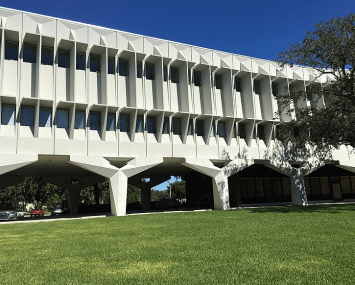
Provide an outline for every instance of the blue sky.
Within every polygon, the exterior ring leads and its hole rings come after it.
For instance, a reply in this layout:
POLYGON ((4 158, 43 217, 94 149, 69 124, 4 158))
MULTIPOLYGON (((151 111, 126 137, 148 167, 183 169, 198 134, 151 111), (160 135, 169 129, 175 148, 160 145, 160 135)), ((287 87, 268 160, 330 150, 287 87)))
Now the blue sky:
POLYGON ((355 0, 314 0, 310 1, 284 0, 255 1, 225 0, 214 1, 208 0, 199 1, 187 0, 172 1, 166 0, 153 0, 149 1, 135 0, 124 1, 118 0, 85 1, 81 0, 70 1, 66 0, 18 0, 0 0, 0 6, 22 10, 116 29, 149 36, 245 55, 273 60, 277 52, 285 50, 287 44, 292 44, 302 40, 306 31, 311 29, 316 22, 351 13, 355 13, 355 0))
MULTIPOLYGON (((45 0, 8 0, 4 1, 0 0, 0 6, 32 12, 110 28, 204 47, 244 55, 271 60, 275 59, 277 53, 285 50, 287 44, 293 44, 302 40, 306 32, 311 29, 319 20, 328 20, 333 17, 343 16, 355 12, 355 0, 313 0, 309 1, 285 0, 254 1, 226 0, 213 1, 209 0, 198 1, 188 0, 173 1, 165 0, 153 0, 149 1, 135 0, 124 1, 118 0, 104 0, 98 1, 84 0, 45 0)), ((166 185, 156 188, 165 190, 166 185)))

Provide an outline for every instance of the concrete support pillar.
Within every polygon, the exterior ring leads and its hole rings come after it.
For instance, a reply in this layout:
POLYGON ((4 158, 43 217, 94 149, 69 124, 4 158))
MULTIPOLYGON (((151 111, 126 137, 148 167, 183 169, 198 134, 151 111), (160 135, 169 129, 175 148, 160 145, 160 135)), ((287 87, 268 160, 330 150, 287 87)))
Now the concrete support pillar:
POLYGON ((186 166, 210 177, 212 177, 213 181, 213 186, 214 208, 217 210, 230 210, 229 198, 228 181, 228 176, 224 172, 224 171, 214 166, 210 160, 206 159, 197 159, 191 158, 193 159, 186 159, 185 163, 181 163, 186 166))
POLYGON ((79 211, 78 211, 80 196, 80 189, 72 189, 67 192, 69 192, 69 196, 70 212, 71 215, 75 215, 78 214, 79 211))
POLYGON ((213 177, 213 190, 214 204, 214 208, 218 210, 229 210, 230 208, 229 197, 228 182, 228 178, 224 173, 222 170, 217 176, 213 177))
POLYGON ((305 206, 308 204, 307 200, 307 196, 304 183, 303 176, 301 169, 297 169, 295 168, 293 169, 292 169, 290 177, 291 183, 292 200, 292 204, 296 206, 305 206))
POLYGON ((139 178, 130 180, 130 184, 131 184, 141 189, 141 196, 142 210, 144 211, 148 211, 150 210, 151 198, 151 188, 164 182, 170 179, 170 176, 162 175, 164 176, 159 176, 151 177, 148 183, 143 181, 139 178))
POLYGON ((80 197, 80 190, 87 187, 92 185, 98 181, 99 181, 100 177, 96 175, 92 175, 94 176, 87 177, 82 179, 79 184, 74 184, 70 182, 70 178, 68 177, 56 177, 58 176, 53 177, 49 176, 50 177, 44 177, 44 181, 45 181, 52 184, 62 188, 68 190, 69 196, 70 210, 70 214, 74 214, 72 215, 78 214, 78 209, 80 197))
MULTIPOLYGON (((163 162, 163 158, 152 158, 144 157, 136 158, 128 162, 125 166, 120 169, 110 164, 110 162, 103 157, 89 156, 70 156, 70 160, 69 162, 73 164, 107 178, 109 178, 111 211, 112 215, 117 216, 121 216, 126 214, 127 192, 128 178, 146 170, 154 166, 163 162)), ((113 164, 114 160, 112 160, 113 164)))
POLYGON ((141 187, 141 196, 142 210, 144 211, 148 211, 150 210, 151 198, 151 187, 148 185, 144 186, 146 187, 141 187))
POLYGON ((127 193, 128 179, 128 178, 122 171, 118 170, 114 175, 109 178, 110 192, 110 194, 111 214, 115 216, 121 216, 126 214, 127 193))

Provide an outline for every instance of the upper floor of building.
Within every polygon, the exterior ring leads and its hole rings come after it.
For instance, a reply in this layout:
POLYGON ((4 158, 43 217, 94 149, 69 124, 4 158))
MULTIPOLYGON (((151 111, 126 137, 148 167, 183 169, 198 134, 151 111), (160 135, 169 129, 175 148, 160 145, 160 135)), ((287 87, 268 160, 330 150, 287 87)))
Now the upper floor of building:
MULTIPOLYGON (((168 156, 172 155, 171 140, 175 136, 180 137, 175 143, 187 144, 191 142, 196 147, 192 149, 192 156, 197 154, 198 145, 229 146, 238 139, 238 150, 241 138, 246 146, 256 146, 258 140, 267 148, 275 137, 275 127, 280 119, 287 120, 286 114, 277 119, 278 106, 276 95, 285 93, 292 86, 305 90, 310 82, 315 81, 321 84, 327 84, 332 80, 327 76, 318 76, 313 70, 300 66, 280 68, 276 62, 253 58, 100 27, 0 7, 0 114, 1 118, 0 135, 4 152, 33 152, 33 143, 28 143, 31 138, 50 141, 47 153, 78 153, 90 153, 89 148, 94 153, 110 153, 114 156, 130 154, 126 150, 119 152, 119 142, 142 142, 140 149, 143 155, 148 155, 149 140, 152 144, 166 142, 168 156), (77 141, 75 147, 58 141, 77 141), (95 141, 106 142, 106 147, 98 145, 95 141)), ((310 98, 296 104, 325 104, 317 98, 310 98)), ((36 146, 44 151, 46 143, 40 143, 36 146)), ((214 151, 213 157, 220 157, 219 151, 214 151)), ((162 152, 161 146, 157 146, 156 152, 162 152)), ((206 157, 212 153, 206 148, 206 157)))

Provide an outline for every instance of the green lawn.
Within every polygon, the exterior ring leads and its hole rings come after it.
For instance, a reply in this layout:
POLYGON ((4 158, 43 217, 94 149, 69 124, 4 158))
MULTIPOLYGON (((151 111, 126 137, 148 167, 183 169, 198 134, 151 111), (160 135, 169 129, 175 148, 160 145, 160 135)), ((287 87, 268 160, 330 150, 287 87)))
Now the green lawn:
POLYGON ((326 206, 246 209, 241 210, 158 214, 78 220, 0 225, 0 284, 250 284, 355 284, 355 204, 344 206, 326 206))

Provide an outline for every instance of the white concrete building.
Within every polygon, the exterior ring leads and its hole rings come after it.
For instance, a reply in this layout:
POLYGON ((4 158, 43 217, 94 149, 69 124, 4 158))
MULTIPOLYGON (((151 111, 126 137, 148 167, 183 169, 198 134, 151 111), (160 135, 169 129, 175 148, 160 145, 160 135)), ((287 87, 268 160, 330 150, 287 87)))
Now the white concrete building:
MULTIPOLYGON (((315 78, 311 69, 299 67, 281 69, 273 62, 119 31, 0 7, 0 188, 16 183, 25 176, 36 176, 69 190, 73 213, 77 212, 78 190, 106 178, 110 179, 111 209, 113 215, 124 215, 126 210, 127 182, 142 188, 143 209, 149 209, 150 189, 174 175, 184 175, 188 188, 188 201, 195 201, 209 195, 213 196, 214 209, 225 209, 247 203, 291 202, 296 205, 305 205, 311 200, 355 199, 354 155, 344 145, 333 151, 338 163, 329 166, 312 163, 306 167, 300 162, 290 162, 274 148, 277 144, 275 130, 279 120, 275 118, 278 106, 274 95, 287 89, 291 84, 303 89, 315 78), (142 183, 141 177, 150 177, 150 182, 142 183)), ((321 84, 327 84, 330 79, 324 76, 316 80, 321 84)), ((314 103, 310 97, 308 102, 296 102, 300 106, 314 103)), ((289 119, 284 115, 281 120, 289 119)))

